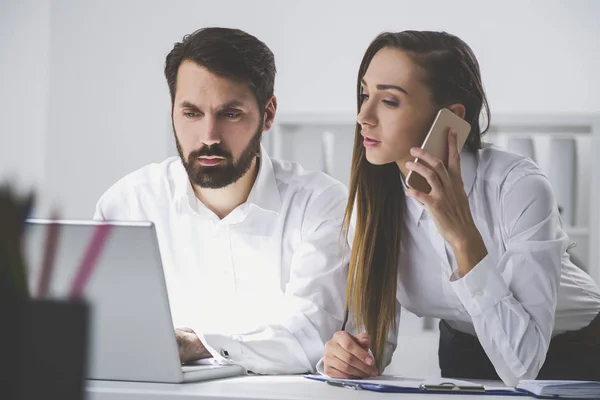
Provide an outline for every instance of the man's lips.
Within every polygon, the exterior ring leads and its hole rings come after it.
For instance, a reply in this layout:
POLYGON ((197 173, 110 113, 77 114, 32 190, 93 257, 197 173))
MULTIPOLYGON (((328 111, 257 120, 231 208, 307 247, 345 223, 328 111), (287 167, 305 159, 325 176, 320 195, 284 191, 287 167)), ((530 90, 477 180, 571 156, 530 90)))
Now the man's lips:
POLYGON ((198 157, 198 161, 204 166, 214 166, 218 164, 224 160, 224 158, 220 157, 210 157, 200 156, 202 157, 198 157))

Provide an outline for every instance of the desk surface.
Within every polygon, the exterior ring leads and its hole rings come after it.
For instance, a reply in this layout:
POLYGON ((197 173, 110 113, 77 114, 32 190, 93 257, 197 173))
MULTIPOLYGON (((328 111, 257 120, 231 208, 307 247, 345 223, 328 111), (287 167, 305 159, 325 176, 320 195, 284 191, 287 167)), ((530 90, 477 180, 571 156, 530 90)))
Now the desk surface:
POLYGON ((140 399, 159 400, 203 399, 260 400, 267 400, 342 399, 346 400, 383 398, 388 399, 392 397, 404 400, 414 399, 423 400, 476 400, 480 399, 493 400, 513 400, 519 397, 505 396, 453 395, 429 394, 424 398, 422 394, 380 394, 369 391, 356 390, 334 387, 321 382, 312 381, 299 376, 244 376, 232 378, 194 383, 176 384, 167 384, 103 381, 89 381, 86 388, 87 400, 136 400, 140 399))

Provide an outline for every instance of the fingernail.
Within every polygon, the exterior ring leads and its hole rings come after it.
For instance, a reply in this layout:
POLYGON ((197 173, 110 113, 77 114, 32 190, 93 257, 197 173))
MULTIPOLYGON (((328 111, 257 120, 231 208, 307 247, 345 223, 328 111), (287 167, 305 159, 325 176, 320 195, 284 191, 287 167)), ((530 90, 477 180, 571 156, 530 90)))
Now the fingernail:
POLYGON ((404 164, 408 167, 412 166, 413 162, 409 161, 404 164))
POLYGON ((365 361, 367 365, 372 365, 373 363, 373 361, 371 357, 366 357, 365 361))

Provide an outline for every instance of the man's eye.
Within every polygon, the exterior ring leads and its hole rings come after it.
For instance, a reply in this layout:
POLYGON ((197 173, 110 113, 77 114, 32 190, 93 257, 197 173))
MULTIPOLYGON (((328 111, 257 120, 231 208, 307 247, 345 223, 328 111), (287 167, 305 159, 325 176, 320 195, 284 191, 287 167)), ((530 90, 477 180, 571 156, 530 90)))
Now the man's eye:
POLYGON ((229 119, 236 119, 240 117, 241 113, 229 112, 225 113, 224 112, 224 116, 229 119))

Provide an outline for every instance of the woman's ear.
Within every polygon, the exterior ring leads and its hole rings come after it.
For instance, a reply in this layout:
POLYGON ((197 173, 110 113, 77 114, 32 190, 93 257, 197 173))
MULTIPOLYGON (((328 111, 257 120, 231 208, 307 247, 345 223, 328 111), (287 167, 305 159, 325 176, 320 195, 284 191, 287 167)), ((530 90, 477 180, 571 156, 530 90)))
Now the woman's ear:
POLYGON ((456 103, 446 107, 448 109, 456 115, 463 119, 465 118, 466 111, 464 105, 460 104, 461 103, 456 103))

